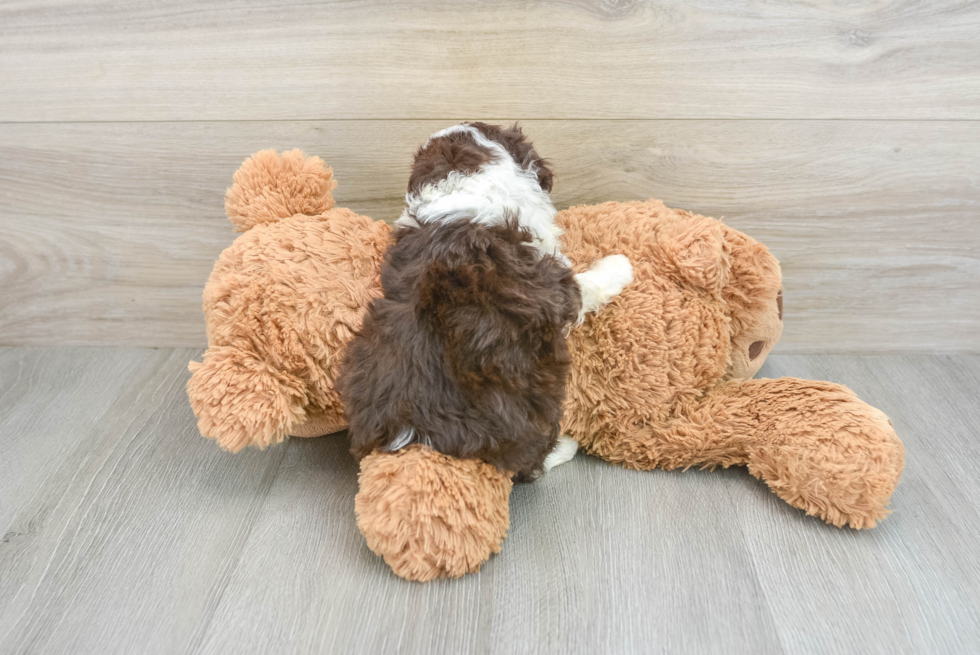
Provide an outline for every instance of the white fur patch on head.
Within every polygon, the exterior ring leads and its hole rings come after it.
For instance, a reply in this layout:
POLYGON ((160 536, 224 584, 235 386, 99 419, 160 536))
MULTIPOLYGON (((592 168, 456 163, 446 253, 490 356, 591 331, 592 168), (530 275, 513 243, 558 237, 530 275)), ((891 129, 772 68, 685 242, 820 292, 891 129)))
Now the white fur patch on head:
POLYGON ((463 132, 472 133, 477 130, 467 123, 461 123, 443 129, 432 134, 428 139, 425 145, 427 146, 435 139, 446 136, 451 134, 463 132))
POLYGON ((502 145, 485 137, 479 130, 465 123, 447 128, 432 135, 426 145, 435 139, 454 133, 467 132, 476 144, 493 154, 493 159, 470 176, 454 170, 444 180, 424 185, 417 191, 406 194, 406 207, 399 219, 395 222, 395 226, 416 226, 423 223, 471 220, 488 226, 502 224, 508 216, 515 216, 521 226, 527 228, 533 236, 533 245, 543 253, 559 257, 565 264, 570 263, 561 252, 560 238, 562 231, 554 221, 556 211, 548 193, 541 188, 536 171, 523 169, 502 145))

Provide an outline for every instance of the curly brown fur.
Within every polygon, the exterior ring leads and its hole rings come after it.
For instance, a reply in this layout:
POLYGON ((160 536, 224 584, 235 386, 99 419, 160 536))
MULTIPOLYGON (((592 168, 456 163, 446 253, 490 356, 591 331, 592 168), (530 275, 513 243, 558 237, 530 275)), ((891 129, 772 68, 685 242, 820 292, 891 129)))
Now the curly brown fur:
POLYGON ((468 174, 475 173, 485 164, 493 159, 492 153, 486 148, 476 143, 472 135, 466 132, 454 132, 432 139, 417 150, 407 188, 411 192, 418 191, 422 186, 443 180, 453 171, 468 174))
MULTIPOLYGON (((470 132, 460 131, 442 135, 432 139, 417 150, 408 184, 408 192, 417 192, 422 186, 443 180, 453 171, 469 175, 476 172, 485 164, 493 160, 493 153, 476 142, 470 132)), ((541 188, 547 193, 553 188, 554 175, 549 161, 541 157, 516 123, 508 128, 479 122, 467 123, 488 139, 501 145, 521 168, 534 173, 541 188)))
POLYGON ((557 439, 570 360, 563 332, 577 316, 581 305, 580 291, 569 268, 530 245, 531 236, 511 218, 501 225, 485 226, 468 221, 396 229, 382 272, 383 298, 376 299, 368 309, 362 329, 349 344, 338 385, 346 405, 353 453, 360 458, 377 449, 397 449, 400 435, 413 428, 415 439, 439 452, 459 458, 477 458, 526 478, 537 475, 557 439))

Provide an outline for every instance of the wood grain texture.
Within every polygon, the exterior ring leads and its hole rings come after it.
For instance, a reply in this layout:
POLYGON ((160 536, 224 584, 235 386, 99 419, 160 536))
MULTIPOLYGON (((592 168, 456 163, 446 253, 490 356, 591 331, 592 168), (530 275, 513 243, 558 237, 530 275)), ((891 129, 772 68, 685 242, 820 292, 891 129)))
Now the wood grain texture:
MULTIPOLYGON (((658 196, 671 205, 719 217, 765 242, 782 261, 786 288, 786 327, 781 352, 980 351, 980 231, 975 227, 980 195, 980 122, 708 121, 528 121, 524 126, 557 169, 556 206, 658 196)), ((204 346, 205 340, 199 300, 214 260, 236 235, 223 216, 223 194, 235 169, 248 154, 264 147, 299 147, 332 163, 339 181, 337 202, 378 219, 393 220, 400 212, 412 150, 444 121, 330 121, 293 122, 0 125, 0 344, 204 346)))
MULTIPOLYGON (((3 440, 3 456, 0 460, 0 496, 6 501, 0 505, 0 526, 5 527, 15 520, 15 507, 28 500, 17 495, 50 476, 58 476, 67 462, 77 466, 73 453, 78 444, 70 435, 96 429, 120 394, 153 358, 152 351, 133 352, 98 349, 49 350, 0 349, 0 434, 3 440)), ((21 534, 5 534, 5 540, 18 539, 21 534)), ((10 599, 6 593, 0 593, 0 603, 10 599)), ((0 576, 1 584, 7 580, 0 576)))
POLYGON ((980 388, 980 375, 967 380, 964 371, 980 371, 980 357, 829 357, 785 356, 769 359, 760 375, 775 377, 784 375, 841 382, 889 415, 906 447, 906 468, 891 505, 893 514, 874 530, 813 530, 809 520, 761 488, 732 485, 728 487, 783 645, 791 652, 824 653, 965 653, 980 650, 980 567, 976 553, 980 545, 980 508, 976 470, 980 460, 975 437, 980 426, 980 414, 973 399, 980 388), (787 585, 787 580, 801 581, 796 585, 787 585))
POLYGON ((540 118, 980 118, 980 13, 975 2, 960 0, 790 3, 665 0, 571 0, 563 2, 388 2, 268 3, 234 0, 202 4, 179 0, 151 3, 90 3, 68 1, 6 4, 0 9, 0 111, 1 121, 466 118, 476 116, 540 118))
POLYGON ((203 653, 279 652, 285 645, 296 652, 545 653, 643 652, 763 653, 780 651, 774 626, 723 487, 706 483, 707 472, 666 480, 666 474, 638 475, 582 457, 535 485, 519 487, 511 498, 511 531, 502 553, 487 563, 479 575, 424 585, 401 581, 364 547, 351 512, 357 473, 342 436, 310 441, 294 440, 276 482, 213 621, 203 653))
POLYGON ((745 471, 630 472, 581 455, 534 484, 517 487, 511 501, 511 532, 502 550, 477 575, 420 585, 399 580, 365 546, 352 516, 357 472, 343 435, 289 442, 279 448, 229 455, 197 435, 182 389, 191 350, 0 349, 0 437, 17 459, 16 476, 0 478, 3 539, 0 543, 0 653, 267 653, 271 652, 526 653, 963 653, 980 651, 980 511, 975 438, 980 419, 974 400, 980 384, 980 356, 772 356, 761 373, 831 379, 848 385, 890 414, 907 447, 906 472, 893 500, 894 515, 870 531, 837 530, 790 508, 745 471))
MULTIPOLYGON (((284 452, 248 453, 242 458, 229 457, 198 436, 184 391, 187 361, 199 350, 111 351, 79 356, 76 351, 35 351, 3 355, 20 360, 17 368, 34 373, 18 378, 28 385, 23 398, 3 396, 3 441, 22 453, 23 468, 12 489, 4 482, 0 504, 4 509, 0 558, 0 653, 74 653, 191 652, 203 634, 284 452), (57 401, 42 410, 45 424, 35 422, 38 399, 56 389, 57 401), (107 409, 103 397, 116 395, 107 409)), ((12 387, 22 386, 16 377, 12 387)))

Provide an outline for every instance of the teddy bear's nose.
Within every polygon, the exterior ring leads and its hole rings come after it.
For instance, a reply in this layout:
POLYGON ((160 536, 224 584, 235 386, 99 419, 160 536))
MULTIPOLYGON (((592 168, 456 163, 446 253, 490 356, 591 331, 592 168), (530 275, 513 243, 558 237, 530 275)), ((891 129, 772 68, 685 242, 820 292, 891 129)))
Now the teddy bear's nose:
POLYGON ((762 351, 765 345, 765 341, 756 341, 751 344, 748 351, 750 360, 757 358, 762 351))
POLYGON ((778 317, 781 322, 783 318, 783 291, 781 288, 778 293, 776 301, 778 310, 778 317))

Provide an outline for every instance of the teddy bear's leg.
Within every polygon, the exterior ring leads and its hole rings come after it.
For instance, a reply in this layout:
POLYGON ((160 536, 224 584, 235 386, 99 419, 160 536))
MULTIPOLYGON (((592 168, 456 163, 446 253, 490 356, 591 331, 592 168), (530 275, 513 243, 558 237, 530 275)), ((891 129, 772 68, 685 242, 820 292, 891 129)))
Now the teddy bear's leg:
POLYGON ((288 436, 309 438, 322 436, 345 430, 347 426, 346 420, 342 417, 342 412, 337 412, 335 407, 331 411, 313 410, 307 408, 307 417, 304 423, 295 425, 288 430, 288 436))
POLYGON ((747 465, 752 474, 766 482, 777 495, 790 504, 835 525, 859 528, 872 527, 887 514, 886 506, 903 470, 904 448, 887 417, 841 385, 792 378, 730 381, 712 389, 698 402, 681 403, 667 421, 648 424, 631 431, 601 431, 583 444, 593 455, 635 469, 706 467, 747 465))
POLYGON ((396 452, 376 451, 360 460, 359 492, 354 499, 358 525, 371 550, 382 557, 397 575, 408 580, 426 581, 439 577, 458 577, 478 570, 491 554, 499 552, 509 526, 509 497, 512 487, 511 475, 479 460, 463 460, 446 456, 420 445, 413 445, 396 452))
POLYGON ((757 432, 748 449, 748 468, 753 475, 765 481, 778 496, 790 504, 839 527, 870 528, 888 514, 887 505, 901 475, 904 465, 904 447, 887 416, 877 409, 861 401, 849 388, 833 383, 784 378, 772 380, 751 380, 740 383, 740 397, 751 400, 748 408, 754 413, 757 432))
POLYGON ((603 426, 587 426, 575 435, 588 453, 627 468, 641 470, 663 469, 668 470, 696 467, 710 468, 743 465, 748 463, 747 439, 743 436, 754 432, 754 425, 726 412, 724 406, 730 399, 727 384, 709 391, 703 398, 681 402, 666 420, 612 422, 603 426))
POLYGON ((225 346, 208 349, 201 363, 192 361, 189 366, 192 375, 186 388, 202 435, 216 440, 223 449, 236 452, 247 446, 254 445, 261 448, 281 442, 289 433, 292 428, 306 420, 307 395, 305 383, 297 377, 275 369, 251 352, 237 347, 225 346))

